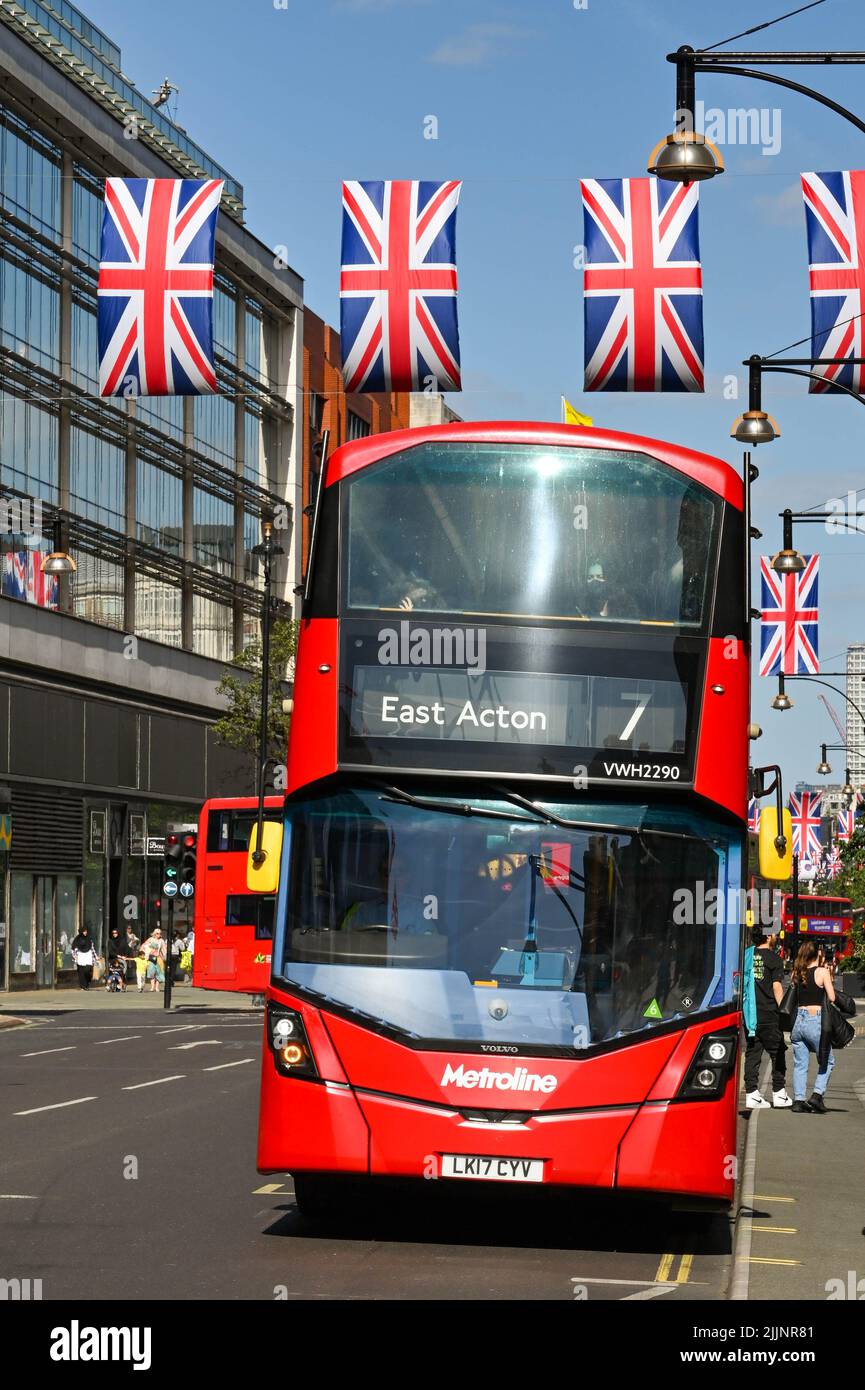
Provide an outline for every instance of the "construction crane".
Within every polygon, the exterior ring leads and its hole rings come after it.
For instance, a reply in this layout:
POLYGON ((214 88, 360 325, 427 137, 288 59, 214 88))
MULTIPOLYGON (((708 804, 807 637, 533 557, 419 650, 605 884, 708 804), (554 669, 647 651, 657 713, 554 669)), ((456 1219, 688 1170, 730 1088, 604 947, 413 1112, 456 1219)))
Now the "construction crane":
POLYGON ((817 696, 824 704, 839 734, 842 743, 845 749, 848 748, 846 730, 840 719, 826 697, 821 693, 817 696))

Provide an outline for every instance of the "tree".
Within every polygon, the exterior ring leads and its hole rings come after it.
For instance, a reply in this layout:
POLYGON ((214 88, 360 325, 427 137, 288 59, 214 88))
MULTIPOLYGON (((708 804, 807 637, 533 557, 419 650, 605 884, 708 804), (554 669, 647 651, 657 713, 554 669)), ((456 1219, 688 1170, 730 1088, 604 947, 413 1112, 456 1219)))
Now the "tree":
MULTIPOLYGON (((214 731, 222 743, 258 757, 260 733, 262 680, 262 638, 257 637, 235 656, 219 681, 218 692, 227 699, 228 709, 214 724, 214 731)), ((279 619, 272 623, 270 635, 268 735, 267 754, 279 764, 285 763, 288 719, 282 708, 284 682, 292 677, 296 652, 298 625, 295 620, 279 619)))

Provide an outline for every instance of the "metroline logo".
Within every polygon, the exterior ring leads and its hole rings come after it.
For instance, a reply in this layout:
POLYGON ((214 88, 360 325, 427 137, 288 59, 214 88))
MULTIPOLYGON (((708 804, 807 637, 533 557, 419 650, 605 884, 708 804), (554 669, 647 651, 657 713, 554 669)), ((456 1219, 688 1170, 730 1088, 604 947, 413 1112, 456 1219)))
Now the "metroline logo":
POLYGON ((531 1074, 524 1067, 519 1067, 513 1072, 505 1072, 490 1070, 487 1066, 478 1070, 466 1069, 462 1063, 457 1067, 447 1064, 440 1082, 442 1086, 451 1085, 468 1089, 494 1089, 510 1091, 540 1091, 546 1093, 552 1093, 557 1088, 557 1078, 552 1074, 531 1074))

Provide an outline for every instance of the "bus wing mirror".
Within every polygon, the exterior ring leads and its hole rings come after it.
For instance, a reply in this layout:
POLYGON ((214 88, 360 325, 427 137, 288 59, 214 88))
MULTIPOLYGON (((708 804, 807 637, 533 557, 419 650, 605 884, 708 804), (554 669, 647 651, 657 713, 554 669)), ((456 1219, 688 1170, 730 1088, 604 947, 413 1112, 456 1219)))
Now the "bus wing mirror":
POLYGON ((774 881, 785 881, 792 876, 792 822, 790 810, 782 809, 780 824, 778 818, 778 810, 774 807, 766 807, 761 811, 759 833, 759 870, 762 877, 774 881))
POLYGON ((271 821, 264 821, 262 827, 262 847, 263 857, 258 863, 254 858, 258 848, 258 824, 253 825, 248 849, 246 882, 248 890, 259 893, 273 894, 278 890, 280 861, 282 844, 282 824, 271 821))

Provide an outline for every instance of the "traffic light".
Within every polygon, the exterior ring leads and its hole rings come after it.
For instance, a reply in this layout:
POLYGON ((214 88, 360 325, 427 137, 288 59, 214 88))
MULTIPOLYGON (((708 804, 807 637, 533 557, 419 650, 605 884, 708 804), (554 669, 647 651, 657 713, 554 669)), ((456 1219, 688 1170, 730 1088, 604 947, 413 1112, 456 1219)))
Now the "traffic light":
POLYGON ((182 835, 182 858, 180 874, 180 881, 181 885, 189 884, 194 890, 196 871, 197 845, 197 832, 190 832, 182 835))
POLYGON ((165 881, 179 881, 181 866, 183 858, 183 848, 180 837, 174 833, 168 833, 165 840, 164 861, 165 881))

